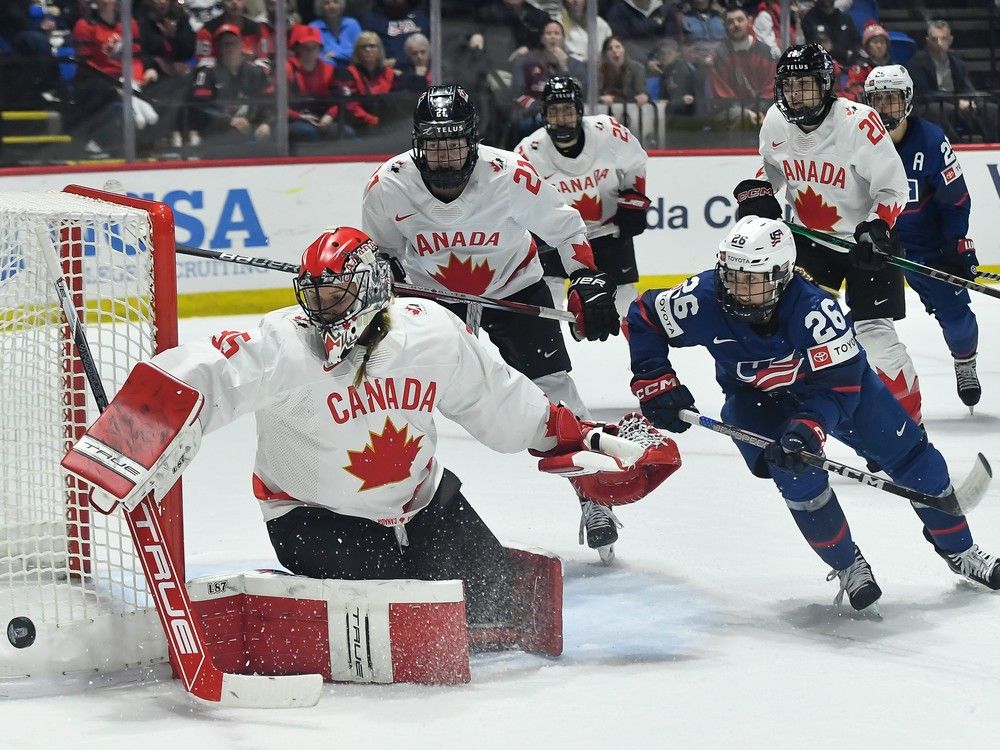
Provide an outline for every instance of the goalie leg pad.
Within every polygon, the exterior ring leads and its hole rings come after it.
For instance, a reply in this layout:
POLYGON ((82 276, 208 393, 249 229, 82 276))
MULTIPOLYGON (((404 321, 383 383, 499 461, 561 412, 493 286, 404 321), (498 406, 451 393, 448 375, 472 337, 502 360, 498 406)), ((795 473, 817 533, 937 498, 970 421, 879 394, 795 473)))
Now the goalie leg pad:
POLYGON ((196 612, 201 616, 217 667, 228 671, 272 675, 321 673, 328 682, 451 684, 470 682, 468 642, 462 581, 432 581, 402 580, 366 581, 320 580, 273 571, 258 571, 221 577, 207 576, 192 580, 188 585, 196 612))
POLYGON ((201 428, 197 419, 204 401, 202 393, 150 363, 139 363, 134 368, 109 406, 64 457, 61 463, 66 470, 92 487, 91 502, 100 512, 109 513, 120 503, 130 510, 152 491, 158 501, 171 489, 200 446, 201 428))

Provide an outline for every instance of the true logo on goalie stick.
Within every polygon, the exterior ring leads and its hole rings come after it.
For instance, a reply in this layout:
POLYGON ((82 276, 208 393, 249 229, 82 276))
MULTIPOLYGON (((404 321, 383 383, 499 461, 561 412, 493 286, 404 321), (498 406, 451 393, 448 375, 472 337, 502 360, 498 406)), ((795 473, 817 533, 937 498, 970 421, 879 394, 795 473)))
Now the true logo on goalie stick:
POLYGON ((348 655, 348 667, 360 680, 364 680, 371 675, 373 668, 370 646, 370 625, 367 613, 362 617, 359 607, 355 606, 352 610, 345 613, 345 619, 348 655))

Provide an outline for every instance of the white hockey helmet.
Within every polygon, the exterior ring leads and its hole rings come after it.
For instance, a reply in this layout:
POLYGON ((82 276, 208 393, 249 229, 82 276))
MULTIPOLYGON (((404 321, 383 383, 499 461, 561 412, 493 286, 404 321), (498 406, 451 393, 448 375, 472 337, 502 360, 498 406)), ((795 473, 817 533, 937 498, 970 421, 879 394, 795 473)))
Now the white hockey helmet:
POLYGON ((364 333, 380 311, 390 304, 392 289, 392 277, 389 264, 378 256, 375 242, 362 231, 348 226, 326 229, 303 253, 299 275, 293 280, 296 298, 308 318, 321 333, 328 362, 336 363, 341 361, 364 333))
POLYGON ((792 278, 796 254, 795 243, 791 232, 783 221, 754 216, 746 216, 736 223, 719 245, 716 270, 717 294, 724 312, 746 323, 753 325, 768 322, 781 294, 792 278))
POLYGON ((887 65, 873 68, 865 80, 863 92, 864 103, 876 110, 887 129, 894 130, 913 110, 913 83, 910 75, 903 65, 887 65), (892 92, 899 92, 899 96, 891 96, 892 92))

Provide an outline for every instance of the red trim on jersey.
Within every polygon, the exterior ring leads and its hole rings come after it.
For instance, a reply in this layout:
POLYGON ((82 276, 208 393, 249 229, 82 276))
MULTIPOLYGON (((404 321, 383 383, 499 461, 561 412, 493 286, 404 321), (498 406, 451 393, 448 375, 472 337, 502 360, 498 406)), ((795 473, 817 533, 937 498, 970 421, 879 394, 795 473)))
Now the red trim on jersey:
POLYGON ((861 391, 861 385, 856 386, 836 386, 831 389, 836 392, 847 393, 853 393, 861 391))
POLYGON ((264 501, 295 500, 297 499, 283 492, 276 492, 272 490, 261 480, 259 476, 254 473, 252 476, 252 486, 255 497, 259 500, 264 501))
POLYGON ((504 283, 508 282, 526 268, 537 255, 537 244, 532 236, 526 257, 513 271, 508 277, 504 283))
POLYGON ((929 529, 929 531, 932 535, 942 535, 955 533, 964 529, 968 526, 967 519, 963 517, 962 521, 955 525, 944 529, 929 529))

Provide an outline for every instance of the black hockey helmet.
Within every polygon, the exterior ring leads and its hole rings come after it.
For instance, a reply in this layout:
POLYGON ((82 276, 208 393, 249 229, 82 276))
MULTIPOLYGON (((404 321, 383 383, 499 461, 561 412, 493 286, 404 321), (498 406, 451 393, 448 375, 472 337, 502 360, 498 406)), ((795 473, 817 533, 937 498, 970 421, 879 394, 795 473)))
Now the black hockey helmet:
POLYGON ((478 115, 468 93, 459 85, 430 86, 419 98, 414 112, 412 136, 412 158, 428 186, 446 189, 459 187, 467 181, 475 166, 478 156, 478 115), (434 167, 428 162, 426 145, 430 142, 436 142, 434 167), (457 139, 465 139, 466 145, 448 148, 446 144, 457 139), (461 160, 460 166, 443 168, 440 164, 461 160), (461 149, 467 149, 463 159, 461 149))
POLYGON ((581 86, 573 77, 560 75, 549 78, 544 87, 542 96, 543 104, 543 120, 547 133, 557 146, 565 144, 578 139, 582 130, 583 104, 583 95, 581 86), (551 124, 548 118, 548 110, 553 104, 573 103, 577 114, 575 125, 551 124))
POLYGON ((833 59, 825 49, 817 43, 790 46, 783 52, 777 63, 774 91, 774 102, 789 123, 801 125, 815 125, 822 121, 836 96, 834 92, 835 72, 833 59), (812 76, 816 79, 818 86, 818 98, 811 102, 802 102, 797 106, 793 106, 784 90, 789 79, 812 76))

